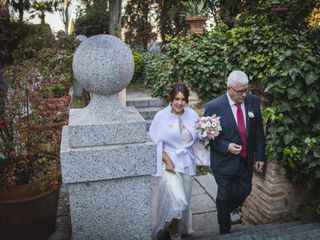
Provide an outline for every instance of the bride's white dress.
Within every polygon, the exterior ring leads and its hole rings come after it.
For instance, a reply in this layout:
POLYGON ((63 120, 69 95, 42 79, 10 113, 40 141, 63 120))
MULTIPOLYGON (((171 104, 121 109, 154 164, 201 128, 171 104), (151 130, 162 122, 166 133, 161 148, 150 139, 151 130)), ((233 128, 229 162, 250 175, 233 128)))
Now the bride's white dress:
MULTIPOLYGON (((182 234, 186 233, 190 234, 192 232, 191 217, 191 198, 193 181, 194 177, 189 174, 189 168, 185 166, 185 173, 176 172, 175 174, 169 172, 165 170, 165 164, 163 164, 161 177, 155 178, 154 187, 155 194, 153 200, 153 234, 152 232, 153 239, 156 239, 157 233, 165 228, 168 223, 174 218, 181 219, 179 228, 182 234)), ((192 136, 181 120, 179 122, 182 141, 182 149, 192 140, 192 136)), ((165 142, 164 147, 165 149, 165 142)))

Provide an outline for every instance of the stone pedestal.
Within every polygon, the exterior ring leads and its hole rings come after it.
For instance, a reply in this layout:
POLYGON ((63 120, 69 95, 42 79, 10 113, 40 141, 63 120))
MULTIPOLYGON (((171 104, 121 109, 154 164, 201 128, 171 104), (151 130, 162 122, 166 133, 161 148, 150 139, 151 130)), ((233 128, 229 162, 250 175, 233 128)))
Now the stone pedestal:
POLYGON ((127 46, 116 37, 108 35, 99 35, 88 39, 79 46, 75 54, 73 64, 75 78, 83 85, 85 89, 93 94, 91 101, 85 109, 70 109, 69 125, 63 129, 61 148, 61 161, 63 182, 68 184, 72 230, 72 238, 79 240, 97 239, 101 240, 106 239, 151 239, 151 205, 152 201, 151 182, 151 175, 156 171, 156 145, 151 142, 146 133, 146 122, 134 107, 123 108, 119 102, 117 93, 126 87, 133 75, 133 57, 127 46))

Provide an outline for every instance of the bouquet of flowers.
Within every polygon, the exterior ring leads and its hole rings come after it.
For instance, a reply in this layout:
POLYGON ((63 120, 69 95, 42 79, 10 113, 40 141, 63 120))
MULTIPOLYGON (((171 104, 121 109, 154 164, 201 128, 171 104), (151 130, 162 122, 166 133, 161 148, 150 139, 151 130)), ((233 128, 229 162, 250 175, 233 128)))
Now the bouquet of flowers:
POLYGON ((206 117, 202 117, 195 122, 195 127, 198 133, 199 139, 205 143, 207 146, 210 140, 214 140, 219 134, 222 129, 220 125, 220 117, 216 116, 216 114, 214 114, 214 115, 206 117))

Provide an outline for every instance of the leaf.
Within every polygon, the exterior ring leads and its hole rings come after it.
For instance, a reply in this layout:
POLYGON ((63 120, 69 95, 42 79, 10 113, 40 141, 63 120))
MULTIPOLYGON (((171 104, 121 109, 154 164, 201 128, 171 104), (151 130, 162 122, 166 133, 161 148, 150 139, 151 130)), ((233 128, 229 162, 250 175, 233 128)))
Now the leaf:
POLYGON ((289 103, 287 102, 283 102, 285 101, 281 102, 278 108, 279 112, 291 111, 289 110, 291 110, 291 107, 289 103))
POLYGON ((286 57, 286 55, 285 54, 281 54, 278 58, 280 62, 281 61, 282 62, 286 57))
POLYGON ((313 83, 318 80, 318 76, 314 74, 316 73, 313 72, 311 72, 307 74, 305 78, 306 82, 307 85, 311 85, 313 83))
POLYGON ((301 113, 300 118, 304 124, 308 124, 310 119, 310 116, 306 114, 302 114, 301 113))
POLYGON ((294 135, 291 131, 290 133, 286 133, 283 137, 284 142, 287 146, 291 141, 292 143, 293 137, 294 139, 294 135))
POLYGON ((268 83, 266 89, 265 87, 264 92, 268 92, 270 89, 274 87, 274 83, 268 83))
POLYGON ((308 56, 307 60, 312 61, 310 62, 316 63, 317 60, 316 59, 314 56, 308 56))

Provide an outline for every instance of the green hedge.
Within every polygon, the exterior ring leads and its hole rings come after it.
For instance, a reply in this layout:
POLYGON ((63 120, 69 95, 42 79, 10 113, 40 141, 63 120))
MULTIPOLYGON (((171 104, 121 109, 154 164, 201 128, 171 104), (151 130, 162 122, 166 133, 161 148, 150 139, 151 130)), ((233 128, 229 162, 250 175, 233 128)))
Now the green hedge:
POLYGON ((144 84, 147 88, 151 89, 152 96, 162 98, 166 103, 168 100, 168 94, 171 87, 174 81, 172 77, 173 62, 168 57, 161 53, 153 52, 147 52, 142 55, 142 77, 144 84))
POLYGON ((99 5, 101 4, 92 4, 94 5, 90 6, 83 10, 79 10, 77 13, 77 16, 75 20, 75 31, 76 35, 84 35, 88 37, 99 34, 108 34, 109 32, 109 13, 107 10, 107 5, 105 4, 99 5))

